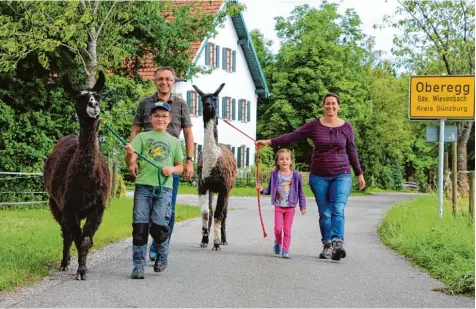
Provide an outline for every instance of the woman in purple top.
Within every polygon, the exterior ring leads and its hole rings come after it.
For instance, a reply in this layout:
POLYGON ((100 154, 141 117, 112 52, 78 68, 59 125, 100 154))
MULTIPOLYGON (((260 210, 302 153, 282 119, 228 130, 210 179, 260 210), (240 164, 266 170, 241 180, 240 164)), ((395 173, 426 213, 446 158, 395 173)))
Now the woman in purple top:
POLYGON ((259 140, 255 143, 260 147, 267 145, 287 145, 297 141, 301 141, 310 138, 314 144, 309 181, 311 189, 315 197, 319 212, 319 222, 323 245, 323 249, 319 256, 320 258, 338 260, 347 256, 343 245, 344 237, 344 226, 345 222, 344 211, 347 200, 351 190, 352 182, 350 166, 358 177, 360 190, 365 187, 365 180, 360 165, 356 148, 354 142, 354 135, 352 127, 349 123, 337 117, 340 109, 340 99, 335 93, 327 93, 323 100, 324 117, 310 121, 294 132, 266 140, 259 140))

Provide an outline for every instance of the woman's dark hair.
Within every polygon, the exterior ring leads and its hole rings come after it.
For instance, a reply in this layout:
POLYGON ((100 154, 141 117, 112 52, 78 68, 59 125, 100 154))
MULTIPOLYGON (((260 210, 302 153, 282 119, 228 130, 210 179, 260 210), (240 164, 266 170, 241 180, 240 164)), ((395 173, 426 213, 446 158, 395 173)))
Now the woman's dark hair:
POLYGON ((327 93, 324 97, 322 103, 324 106, 325 100, 328 97, 332 97, 336 98, 338 105, 340 105, 340 99, 338 95, 334 93, 327 93))

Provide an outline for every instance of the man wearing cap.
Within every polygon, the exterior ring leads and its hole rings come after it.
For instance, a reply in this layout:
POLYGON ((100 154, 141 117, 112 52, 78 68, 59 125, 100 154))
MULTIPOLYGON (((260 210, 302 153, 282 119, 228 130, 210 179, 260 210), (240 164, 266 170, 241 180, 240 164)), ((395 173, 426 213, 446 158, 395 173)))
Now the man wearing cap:
MULTIPOLYGON (((149 232, 157 245, 165 242, 169 236, 169 222, 172 211, 171 206, 173 183, 173 175, 179 175, 183 173, 183 157, 180 140, 166 132, 171 119, 171 106, 165 102, 157 102, 151 106, 148 117, 153 130, 140 133, 129 143, 125 147, 126 152, 125 160, 129 167, 135 180, 133 219, 133 269, 131 279, 143 279, 146 262, 147 243, 149 232), (139 158, 135 151, 149 160, 139 158)), ((154 271, 159 272, 160 264, 157 258, 154 265, 154 271)))
MULTIPOLYGON (((152 96, 142 99, 139 104, 136 113, 130 137, 131 142, 141 130, 148 131, 152 129, 151 123, 149 121, 147 116, 152 105, 157 101, 166 102, 171 106, 171 112, 172 118, 171 122, 167 128, 167 132, 173 136, 179 138, 182 128, 184 133, 187 158, 186 164, 184 168, 184 176, 187 181, 193 176, 193 159, 195 150, 192 129, 192 124, 187 103, 183 100, 176 97, 172 97, 171 92, 176 79, 175 72, 172 67, 159 67, 156 71, 154 75, 157 92, 152 96)), ((168 251, 170 240, 173 230, 175 218, 175 207, 177 194, 180 181, 180 175, 173 175, 172 212, 169 224, 169 237, 166 242, 161 244, 157 253, 156 248, 153 242, 150 248, 149 257, 152 261, 159 258, 160 272, 166 268, 168 260, 168 251)), ((136 166, 128 168, 132 175, 135 173, 136 166)))

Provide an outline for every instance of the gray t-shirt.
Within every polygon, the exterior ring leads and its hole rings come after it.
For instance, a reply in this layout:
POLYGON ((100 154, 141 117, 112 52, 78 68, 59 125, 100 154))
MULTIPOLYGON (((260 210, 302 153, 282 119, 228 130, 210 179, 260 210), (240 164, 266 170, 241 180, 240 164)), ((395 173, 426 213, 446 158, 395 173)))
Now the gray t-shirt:
POLYGON ((288 207, 289 199, 289 193, 291 189, 293 174, 288 175, 284 175, 279 172, 278 173, 278 182, 276 200, 276 205, 274 206, 288 207))
MULTIPOLYGON (((179 98, 175 97, 171 97, 167 102, 171 107, 172 120, 167 128, 167 132, 174 137, 179 138, 181 130, 188 127, 192 127, 192 123, 191 121, 190 114, 187 103, 183 100, 179 98)), ((152 125, 149 121, 149 114, 151 106, 156 102, 160 101, 157 96, 157 92, 152 96, 141 99, 138 105, 133 123, 133 125, 139 126, 143 128, 143 131, 149 131, 153 129, 152 125)))

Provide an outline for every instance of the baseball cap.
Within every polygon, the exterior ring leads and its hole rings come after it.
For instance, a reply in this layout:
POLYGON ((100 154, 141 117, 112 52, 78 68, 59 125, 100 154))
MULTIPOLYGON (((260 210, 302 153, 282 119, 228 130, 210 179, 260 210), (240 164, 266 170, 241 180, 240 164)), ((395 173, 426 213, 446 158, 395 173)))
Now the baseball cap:
POLYGON ((171 107, 168 103, 164 102, 163 102, 157 101, 159 102, 154 103, 151 107, 149 114, 151 114, 157 109, 161 109, 165 110, 169 112, 171 112, 171 107))

